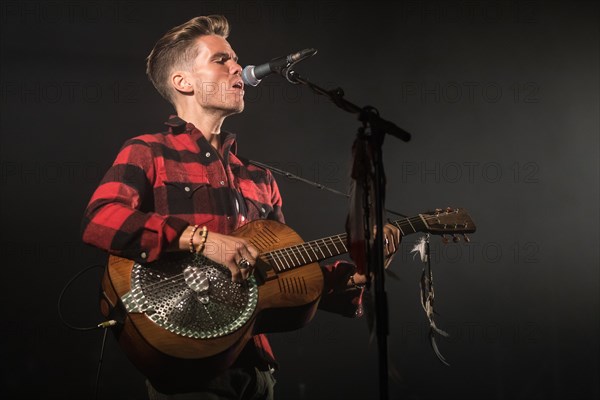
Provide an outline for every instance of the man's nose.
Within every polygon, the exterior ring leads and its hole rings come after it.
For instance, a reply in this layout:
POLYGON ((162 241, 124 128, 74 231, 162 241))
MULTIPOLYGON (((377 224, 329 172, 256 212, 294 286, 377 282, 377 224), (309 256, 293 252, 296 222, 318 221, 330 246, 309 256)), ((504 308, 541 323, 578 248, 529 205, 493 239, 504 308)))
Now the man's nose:
POLYGON ((242 69, 241 65, 236 62, 237 61, 232 61, 232 63, 230 69, 230 73, 236 75, 241 75, 242 69))

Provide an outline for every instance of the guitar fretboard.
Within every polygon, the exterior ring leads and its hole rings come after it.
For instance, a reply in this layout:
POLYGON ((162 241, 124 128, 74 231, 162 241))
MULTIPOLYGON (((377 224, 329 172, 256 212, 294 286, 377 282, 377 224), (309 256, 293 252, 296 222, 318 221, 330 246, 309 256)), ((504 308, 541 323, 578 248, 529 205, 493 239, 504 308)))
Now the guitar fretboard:
MULTIPOLYGON (((265 253, 262 256, 279 272, 290 270, 301 266, 320 261, 343 254, 348 252, 347 243, 347 234, 344 233, 324 238, 315 240, 265 253)), ((392 222, 395 226, 399 228, 403 236, 427 230, 427 225, 421 215, 404 218, 392 222)))

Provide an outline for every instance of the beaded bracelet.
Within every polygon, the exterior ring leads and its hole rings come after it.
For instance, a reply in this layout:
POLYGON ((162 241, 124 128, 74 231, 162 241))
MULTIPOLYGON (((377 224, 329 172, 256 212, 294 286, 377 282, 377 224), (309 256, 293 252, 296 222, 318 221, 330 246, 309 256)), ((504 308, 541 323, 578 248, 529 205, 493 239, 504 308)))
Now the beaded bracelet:
POLYGON ((193 238, 196 231, 199 227, 198 225, 194 225, 192 228, 192 229, 189 240, 189 249, 190 253, 195 253, 194 245, 193 242, 193 238))
POLYGON ((196 252, 198 254, 202 253, 203 249, 204 250, 208 234, 208 228, 205 226, 203 226, 202 229, 201 238, 201 242, 196 252))

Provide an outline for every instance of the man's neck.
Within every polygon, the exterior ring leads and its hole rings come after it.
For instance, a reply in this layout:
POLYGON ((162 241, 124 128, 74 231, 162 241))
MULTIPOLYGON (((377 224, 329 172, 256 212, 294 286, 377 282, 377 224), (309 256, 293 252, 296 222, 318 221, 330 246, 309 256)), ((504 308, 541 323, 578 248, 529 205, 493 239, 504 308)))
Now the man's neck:
POLYGON ((192 112, 181 109, 177 109, 177 115, 184 120, 193 124, 203 135, 206 139, 215 149, 219 150, 221 144, 220 137, 221 127, 225 118, 224 116, 203 112, 192 112))

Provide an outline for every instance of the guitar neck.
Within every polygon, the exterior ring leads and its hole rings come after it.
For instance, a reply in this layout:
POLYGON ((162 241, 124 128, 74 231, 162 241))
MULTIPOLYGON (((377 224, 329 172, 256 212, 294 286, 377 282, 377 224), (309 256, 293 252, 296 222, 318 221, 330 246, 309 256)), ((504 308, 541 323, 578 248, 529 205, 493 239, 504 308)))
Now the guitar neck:
MULTIPOLYGON (((293 269, 301 266, 320 261, 343 254, 348 253, 347 242, 347 233, 335 235, 272 251, 262 255, 280 272, 293 269)), ((427 231, 427 225, 420 213, 419 215, 400 219, 392 222, 392 224, 399 228, 403 236, 422 231, 427 231)))

